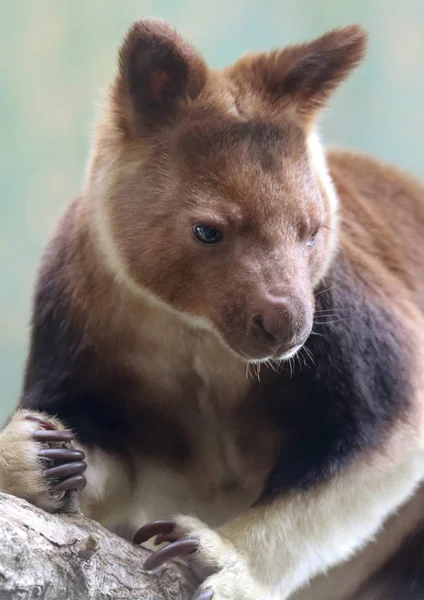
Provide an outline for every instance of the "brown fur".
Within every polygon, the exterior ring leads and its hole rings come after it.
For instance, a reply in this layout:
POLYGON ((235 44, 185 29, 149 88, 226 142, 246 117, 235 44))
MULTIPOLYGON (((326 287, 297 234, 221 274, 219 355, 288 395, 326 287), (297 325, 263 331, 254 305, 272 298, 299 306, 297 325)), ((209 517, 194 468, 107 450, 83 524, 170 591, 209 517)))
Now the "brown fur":
MULTIPOLYGON (((277 592, 284 599, 315 574, 348 557, 373 535, 387 516, 412 493, 422 476, 418 459, 423 448, 424 252, 420 245, 424 229, 424 190, 418 183, 375 160, 344 152, 329 153, 327 162, 316 138, 315 123, 331 92, 363 58, 366 36, 357 25, 334 31, 310 43, 267 54, 246 57, 222 72, 213 71, 174 30, 162 22, 142 21, 130 30, 121 49, 118 70, 96 131, 85 189, 65 214, 45 254, 36 293, 31 343, 21 407, 52 413, 75 431, 88 459, 87 487, 82 496, 85 512, 109 524, 119 520, 169 517, 169 512, 189 514, 179 522, 202 543, 196 558, 221 570, 205 583, 214 590, 216 600, 256 600, 277 592), (224 239, 217 245, 202 245, 193 234, 198 223, 219 229, 224 239), (304 345, 313 364, 291 367, 282 361, 304 345)), ((4 434, 0 440, 0 458, 8 443, 4 434)), ((25 467, 24 451, 15 468, 25 467)), ((22 446, 28 451, 30 440, 22 436, 22 446)))

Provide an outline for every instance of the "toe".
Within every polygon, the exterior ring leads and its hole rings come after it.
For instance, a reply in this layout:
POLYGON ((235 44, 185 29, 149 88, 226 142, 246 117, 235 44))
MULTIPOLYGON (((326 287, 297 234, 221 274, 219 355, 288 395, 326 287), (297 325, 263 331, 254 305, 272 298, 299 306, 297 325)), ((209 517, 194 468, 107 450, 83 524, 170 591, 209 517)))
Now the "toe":
POLYGON ((38 430, 33 433, 33 438, 38 441, 45 442, 68 442, 73 440, 75 436, 72 432, 68 431, 60 430, 38 430))
POLYGON ((75 490, 79 491, 83 490, 87 483, 86 479, 84 475, 79 474, 64 480, 58 483, 51 488, 51 492, 61 492, 71 490, 75 490))
POLYGON ((85 454, 80 450, 64 448, 46 448, 39 451, 38 456, 43 459, 48 459, 53 461, 57 463, 74 462, 83 461, 85 458, 85 454))
POLYGON ((175 530, 176 526, 176 522, 173 520, 157 520, 148 523, 141 527, 135 534, 133 540, 134 544, 140 544, 144 543, 153 537, 161 535, 169 535, 175 530))
POLYGON ((167 546, 151 554, 145 562, 143 566, 144 570, 149 571, 153 570, 161 566, 169 560, 174 558, 188 555, 197 551, 199 547, 199 541, 194 538, 186 538, 170 544, 167 546))
POLYGON ((47 469, 46 469, 44 473, 44 477, 48 479, 60 479, 67 478, 84 473, 87 468, 87 464, 83 461, 77 462, 67 463, 47 469))
POLYGON ((34 421, 42 425, 47 430, 57 430, 57 427, 50 421, 38 415, 34 414, 29 414, 24 416, 26 420, 34 421))

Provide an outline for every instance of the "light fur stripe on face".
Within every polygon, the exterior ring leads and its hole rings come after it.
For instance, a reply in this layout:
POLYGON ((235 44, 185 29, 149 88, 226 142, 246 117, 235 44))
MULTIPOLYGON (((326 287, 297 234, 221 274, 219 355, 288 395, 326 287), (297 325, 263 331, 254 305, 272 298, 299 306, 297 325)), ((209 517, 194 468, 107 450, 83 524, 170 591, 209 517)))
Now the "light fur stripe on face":
POLYGON ((114 170, 113 158, 97 174, 97 181, 92 187, 91 191, 96 237, 99 249, 105 259, 106 265, 119 285, 124 285, 129 292, 141 300, 158 309, 170 312, 179 318, 188 325, 194 328, 216 332, 210 321, 203 317, 191 315, 176 309, 163 301, 132 278, 127 269, 111 230, 110 219, 105 200, 108 196, 108 191, 112 186, 109 175, 114 170))
POLYGON ((326 209, 330 217, 330 224, 332 231, 330 238, 330 243, 327 253, 327 259, 321 267, 322 272, 321 277, 323 277, 333 258, 338 245, 338 224, 339 220, 338 216, 339 200, 337 192, 329 171, 325 149, 319 137, 318 130, 314 129, 307 135, 307 149, 312 168, 318 179, 320 186, 324 193, 326 202, 326 209))

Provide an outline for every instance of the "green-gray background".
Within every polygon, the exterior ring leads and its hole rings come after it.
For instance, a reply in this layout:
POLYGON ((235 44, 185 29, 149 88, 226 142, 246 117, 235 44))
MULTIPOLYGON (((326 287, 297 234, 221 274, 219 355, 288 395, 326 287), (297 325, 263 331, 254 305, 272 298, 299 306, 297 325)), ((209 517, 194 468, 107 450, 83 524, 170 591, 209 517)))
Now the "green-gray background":
POLYGON ((394 162, 418 174, 422 175, 424 134, 424 0, 71 0, 0 0, 0 129, 1 133, 0 186, 0 422, 10 410, 18 396, 27 343, 29 310, 35 273, 42 247, 63 207, 78 191, 82 177, 95 105, 113 72, 117 47, 127 26, 135 19, 144 16, 160 16, 166 18, 194 42, 212 64, 219 67, 235 59, 246 50, 263 49, 309 38, 335 26, 360 22, 372 33, 368 61, 338 93, 324 120, 324 131, 329 141, 358 148, 394 162))

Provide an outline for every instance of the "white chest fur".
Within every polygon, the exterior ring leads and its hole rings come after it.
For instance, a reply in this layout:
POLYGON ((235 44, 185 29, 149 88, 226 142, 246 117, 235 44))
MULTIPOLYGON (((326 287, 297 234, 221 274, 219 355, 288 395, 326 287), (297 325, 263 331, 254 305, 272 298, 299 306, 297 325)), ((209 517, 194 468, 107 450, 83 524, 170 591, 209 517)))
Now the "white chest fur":
POLYGON ((168 518, 174 514, 186 512, 197 516, 210 525, 217 525, 249 506, 258 494, 257 484, 249 476, 249 464, 237 440, 239 426, 235 421, 235 413, 253 382, 244 363, 225 348, 213 333, 195 328, 164 311, 157 312, 157 307, 143 323, 139 353, 126 357, 150 388, 156 407, 161 405, 164 411, 182 425, 193 449, 193 456, 184 469, 176 470, 161 463, 140 459, 136 469, 137 474, 130 513, 137 523, 158 518, 168 518))

